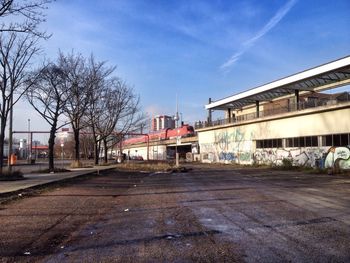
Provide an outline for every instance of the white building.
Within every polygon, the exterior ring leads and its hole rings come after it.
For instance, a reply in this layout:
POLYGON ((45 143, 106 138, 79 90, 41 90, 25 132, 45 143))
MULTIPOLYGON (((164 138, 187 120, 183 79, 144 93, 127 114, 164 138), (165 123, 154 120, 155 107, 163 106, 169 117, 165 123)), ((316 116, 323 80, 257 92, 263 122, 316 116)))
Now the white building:
POLYGON ((325 167, 331 167, 335 164, 344 169, 350 169, 350 94, 346 92, 331 95, 323 94, 324 91, 336 88, 350 84, 350 56, 295 74, 220 100, 209 103, 206 107, 208 111, 208 121, 197 123, 198 140, 200 146, 201 158, 202 162, 215 162, 249 164, 257 163, 274 164, 280 164, 283 159, 289 159, 296 165, 317 166, 320 162, 325 161, 325 167), (224 119, 214 121, 211 114, 212 110, 218 110, 223 112, 224 119))
POLYGON ((153 118, 152 117, 151 126, 151 131, 158 131, 163 129, 167 129, 167 128, 171 129, 175 128, 175 121, 171 116, 163 115, 158 115, 153 118))

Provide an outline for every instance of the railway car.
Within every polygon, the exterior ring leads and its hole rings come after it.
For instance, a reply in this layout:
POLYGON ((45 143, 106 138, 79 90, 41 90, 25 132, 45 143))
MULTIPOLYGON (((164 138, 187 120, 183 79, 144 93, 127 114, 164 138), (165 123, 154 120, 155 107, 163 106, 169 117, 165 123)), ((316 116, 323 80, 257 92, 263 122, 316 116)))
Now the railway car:
POLYGON ((148 136, 146 135, 134 137, 129 138, 124 140, 123 143, 125 145, 129 145, 141 143, 146 143, 149 138, 149 141, 156 141, 175 138, 179 136, 182 137, 186 137, 193 136, 194 134, 194 130, 192 126, 188 125, 182 125, 184 126, 178 128, 172 129, 165 129, 149 133, 148 136))
POLYGON ((167 139, 177 138, 175 137, 179 136, 182 137, 186 137, 193 136, 194 134, 194 130, 192 126, 188 125, 184 125, 181 127, 177 128, 168 130, 167 135, 167 139))

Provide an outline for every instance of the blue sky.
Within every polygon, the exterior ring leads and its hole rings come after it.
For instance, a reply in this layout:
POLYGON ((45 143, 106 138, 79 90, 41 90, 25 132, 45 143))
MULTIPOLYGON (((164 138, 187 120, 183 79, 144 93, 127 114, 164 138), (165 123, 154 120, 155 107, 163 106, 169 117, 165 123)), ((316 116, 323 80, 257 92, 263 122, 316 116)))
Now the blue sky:
MULTIPOLYGON (((176 106, 175 98, 177 93, 179 98, 179 108, 185 122, 192 122, 205 119, 207 114, 204 107, 209 97, 216 100, 297 72, 350 54, 350 1, 346 0, 272 0, 260 1, 256 0, 238 1, 211 0, 205 1, 182 1, 150 0, 146 1, 128 0, 100 0, 58 0, 49 6, 47 21, 43 26, 53 36, 47 41, 42 43, 47 58, 55 59, 60 48, 64 53, 74 50, 88 56, 91 52, 100 60, 107 61, 112 65, 117 65, 116 74, 127 81, 140 96, 143 110, 151 116, 155 114, 174 115, 176 106)), ((17 126, 23 126, 29 116, 21 114, 17 126)), ((40 126, 42 122, 32 116, 34 125, 40 126)), ((25 107, 20 105, 18 112, 25 107)))

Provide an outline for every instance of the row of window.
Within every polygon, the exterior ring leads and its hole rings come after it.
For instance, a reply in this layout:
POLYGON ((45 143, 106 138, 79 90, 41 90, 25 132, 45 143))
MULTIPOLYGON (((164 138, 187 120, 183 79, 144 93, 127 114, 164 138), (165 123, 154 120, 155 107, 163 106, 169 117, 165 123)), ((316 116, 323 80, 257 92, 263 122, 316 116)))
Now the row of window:
POLYGON ((307 147, 330 146, 343 146, 350 145, 350 133, 343 134, 336 134, 326 135, 320 136, 320 141, 317 136, 309 136, 297 137, 281 139, 274 139, 256 140, 256 148, 280 148, 285 147, 289 148, 296 147, 307 147), (285 144, 283 145, 283 139, 285 144))
POLYGON ((316 136, 306 136, 304 137, 287 138, 286 141, 286 147, 315 147, 319 146, 318 143, 318 137, 316 136))
POLYGON ((328 135, 322 136, 322 145, 325 146, 341 146, 350 145, 350 134, 335 134, 331 135, 328 135))
POLYGON ((282 139, 267 139, 263 140, 256 140, 256 148, 281 148, 282 146, 282 139))

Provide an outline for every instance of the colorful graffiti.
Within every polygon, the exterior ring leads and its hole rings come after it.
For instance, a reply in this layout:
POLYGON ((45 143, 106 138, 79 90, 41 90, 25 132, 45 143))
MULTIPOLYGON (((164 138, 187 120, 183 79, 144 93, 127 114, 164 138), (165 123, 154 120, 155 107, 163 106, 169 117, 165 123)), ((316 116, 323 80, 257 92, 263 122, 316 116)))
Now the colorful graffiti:
POLYGON ((331 147, 328 151, 325 161, 325 168, 331 168, 336 167, 340 169, 350 169, 350 149, 347 145, 347 147, 331 147))
POLYGON ((201 149, 203 153, 207 153, 203 157, 204 161, 213 162, 236 163, 245 163, 250 164, 252 161, 252 133, 250 136, 246 136, 245 132, 239 129, 234 129, 232 132, 224 131, 214 133, 214 143, 201 144, 201 149))
POLYGON ((253 156, 254 160, 254 163, 259 164, 266 164, 281 165, 283 159, 288 159, 292 161, 293 165, 298 166, 307 166, 314 167, 316 164, 316 160, 321 159, 326 149, 319 148, 313 147, 308 148, 297 148, 287 149, 283 148, 265 149, 257 149, 253 156))
POLYGON ((202 154, 202 161, 207 162, 238 163, 241 164, 264 164, 281 165, 283 159, 287 159, 291 160, 294 166, 320 167, 329 168, 336 167, 340 169, 350 169, 350 146, 338 147, 313 147, 291 148, 280 148, 258 149, 254 151, 254 147, 253 134, 247 134, 238 128, 231 131, 226 130, 218 132, 214 132, 214 143, 203 143, 200 145, 202 154))

